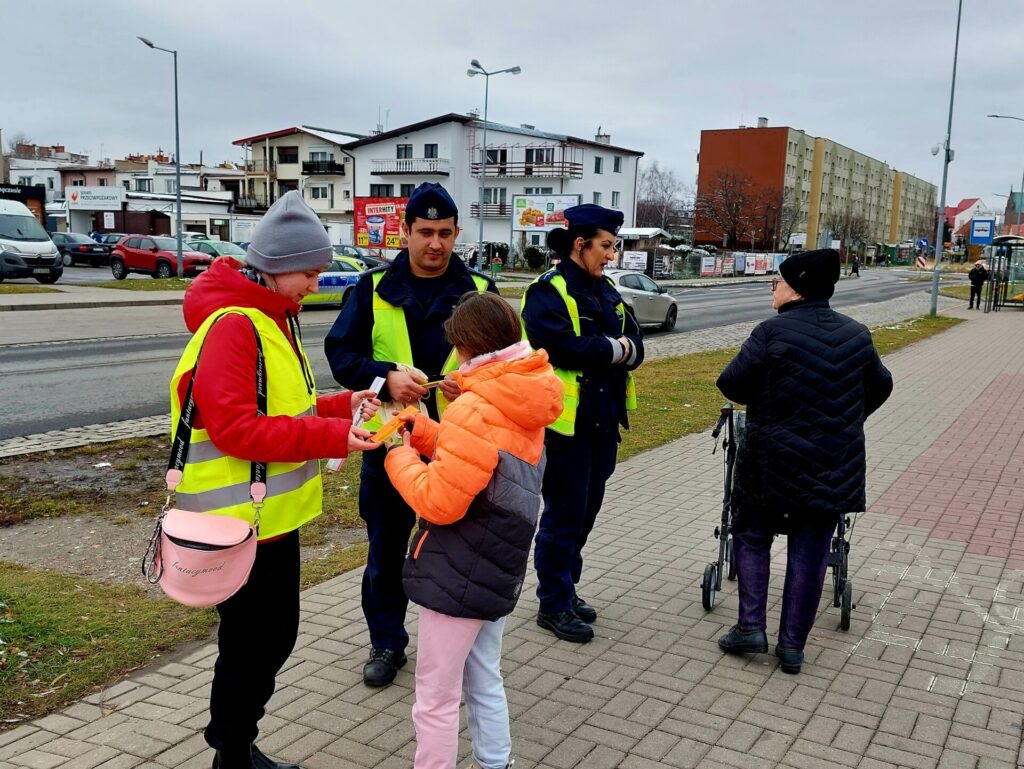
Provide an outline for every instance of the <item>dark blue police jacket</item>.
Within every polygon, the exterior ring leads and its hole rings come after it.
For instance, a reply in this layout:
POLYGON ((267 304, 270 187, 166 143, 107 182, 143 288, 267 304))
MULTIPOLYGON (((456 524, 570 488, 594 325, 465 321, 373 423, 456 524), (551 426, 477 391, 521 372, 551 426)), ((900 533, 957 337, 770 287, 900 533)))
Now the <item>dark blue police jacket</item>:
MULTIPOLYGON (((546 350, 552 365, 558 368, 582 371, 576 421, 576 434, 617 433, 620 426, 628 428, 625 398, 627 371, 637 368, 644 360, 642 333, 631 308, 627 306, 625 328, 616 307, 623 299, 605 278, 594 278, 570 259, 563 259, 555 269, 565 278, 568 293, 577 303, 580 320, 580 336, 575 334, 564 300, 554 287, 542 279, 530 286, 523 303, 522 315, 528 338, 533 348, 546 350), (607 337, 617 338, 624 335, 630 339, 637 351, 637 357, 631 366, 612 365, 612 347, 607 337)), ((558 439, 549 430, 548 439, 558 439)))
MULTIPOLYGON (((376 377, 386 378, 387 373, 396 369, 396 363, 374 360, 371 335, 373 323, 372 298, 374 274, 386 272, 377 287, 378 294, 391 305, 403 307, 409 334, 414 366, 424 372, 430 381, 441 378, 441 371, 453 348, 445 338, 443 324, 462 295, 477 290, 470 271, 458 257, 453 255, 444 274, 428 280, 439 282, 429 307, 421 306, 412 289, 412 274, 407 250, 402 250, 391 264, 368 272, 362 276, 325 339, 325 352, 335 380, 344 387, 355 391, 367 389, 376 377)), ((432 418, 438 419, 434 388, 425 402, 432 418)), ((378 459, 382 465, 385 451, 367 453, 378 459)), ((392 399, 386 388, 379 395, 384 402, 392 399)), ((488 280, 489 291, 497 292, 494 282, 488 280)))

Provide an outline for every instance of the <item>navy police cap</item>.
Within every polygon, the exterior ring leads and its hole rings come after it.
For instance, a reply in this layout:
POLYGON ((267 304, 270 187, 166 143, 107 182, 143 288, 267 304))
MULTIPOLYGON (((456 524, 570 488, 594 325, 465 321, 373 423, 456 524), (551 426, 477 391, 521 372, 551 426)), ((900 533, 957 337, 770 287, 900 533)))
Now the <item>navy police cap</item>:
POLYGON ((458 216, 458 210, 456 204, 446 189, 439 184, 426 182, 420 185, 415 189, 410 197, 406 207, 405 216, 407 223, 416 218, 421 218, 429 220, 442 220, 458 216))
POLYGON ((594 204, 583 204, 564 209, 564 215, 570 226, 592 226, 616 235, 624 220, 623 212, 607 208, 594 204))

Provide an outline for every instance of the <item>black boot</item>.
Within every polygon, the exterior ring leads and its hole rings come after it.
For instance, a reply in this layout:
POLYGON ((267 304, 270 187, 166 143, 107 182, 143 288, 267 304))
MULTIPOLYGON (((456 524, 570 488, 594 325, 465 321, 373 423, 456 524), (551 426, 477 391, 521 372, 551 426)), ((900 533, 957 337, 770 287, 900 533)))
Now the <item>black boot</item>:
POLYGON ((372 648, 368 660, 363 669, 363 676, 364 684, 373 687, 381 687, 391 683, 395 679, 398 670, 407 663, 407 658, 403 651, 378 648, 372 648))
POLYGON ((723 652, 735 654, 744 653, 764 653, 768 651, 768 645, 765 630, 752 630, 746 631, 736 624, 728 633, 719 638, 718 645, 723 652))
POLYGON ((252 746, 252 763, 255 769, 302 769, 297 764, 277 762, 267 757, 254 743, 252 746))
POLYGON ((212 769, 255 769, 253 759, 252 749, 250 745, 243 748, 233 748, 217 750, 212 765, 212 769))
POLYGON ((594 636, 593 630, 571 611, 566 611, 550 614, 538 613, 537 624, 541 627, 552 631, 558 639, 576 643, 586 643, 592 640, 594 636))
POLYGON ((572 601, 572 611, 577 617, 585 623, 590 624, 594 623, 597 618, 597 611, 584 600, 574 595, 572 601))
POLYGON ((788 674, 796 674, 800 673, 802 664, 804 660, 804 652, 800 650, 788 649, 778 646, 775 647, 775 655, 780 661, 780 667, 782 671, 788 674))

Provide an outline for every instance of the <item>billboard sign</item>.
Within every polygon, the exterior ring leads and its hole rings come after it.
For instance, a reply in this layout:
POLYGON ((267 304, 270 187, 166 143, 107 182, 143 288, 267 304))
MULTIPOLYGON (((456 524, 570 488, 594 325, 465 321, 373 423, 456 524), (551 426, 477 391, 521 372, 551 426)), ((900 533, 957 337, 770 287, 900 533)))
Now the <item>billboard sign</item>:
POLYGON ((580 203, 580 195, 512 195, 512 230, 522 232, 546 232, 558 227, 566 226, 564 210, 580 203))
POLYGON ((987 245, 993 242, 995 226, 995 220, 990 218, 986 219, 976 219, 971 220, 970 237, 970 243, 973 245, 987 245))
POLYGON ((355 197, 354 202, 354 210, 353 214, 356 246, 382 249, 402 249, 401 225, 408 200, 407 198, 355 197))
POLYGON ((622 269, 631 270, 645 271, 647 266, 647 260, 648 254, 644 251, 623 251, 622 256, 622 269))
POLYGON ((84 186, 70 187, 65 190, 68 210, 120 211, 125 198, 125 188, 119 184, 111 186, 84 186))

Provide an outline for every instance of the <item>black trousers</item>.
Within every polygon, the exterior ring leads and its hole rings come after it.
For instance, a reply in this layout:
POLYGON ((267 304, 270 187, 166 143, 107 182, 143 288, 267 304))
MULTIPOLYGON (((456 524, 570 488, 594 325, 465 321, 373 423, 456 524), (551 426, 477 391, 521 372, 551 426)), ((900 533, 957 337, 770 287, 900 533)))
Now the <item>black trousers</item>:
POLYGON ((293 650, 299 628, 299 533, 295 531, 280 539, 258 545, 256 557, 248 582, 240 591, 217 607, 221 620, 218 636, 219 654, 215 664, 210 703, 210 721, 204 736, 209 746, 219 750, 247 745, 255 741, 258 734, 258 722, 265 713, 265 706, 275 691, 275 678, 293 650))
POLYGON ((970 291, 969 308, 973 308, 976 300, 979 309, 982 301, 982 285, 976 285, 972 284, 970 287, 970 291))

